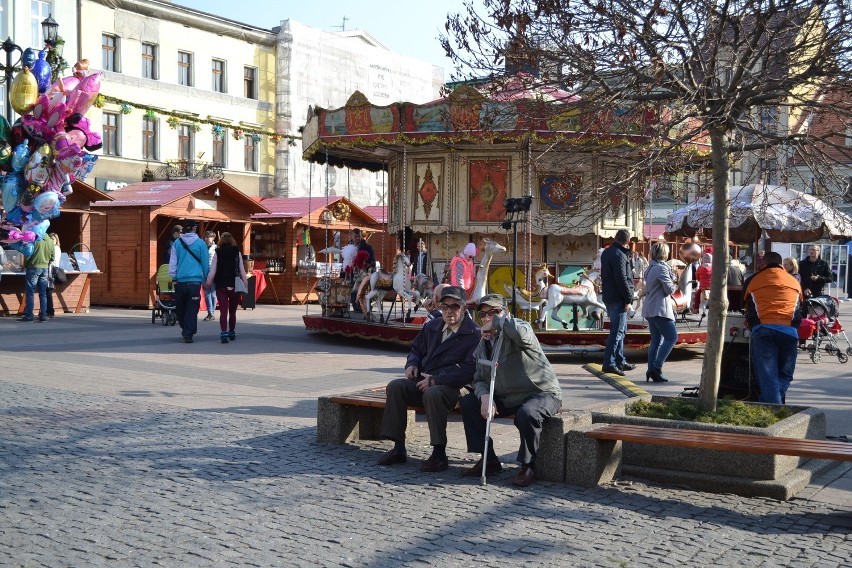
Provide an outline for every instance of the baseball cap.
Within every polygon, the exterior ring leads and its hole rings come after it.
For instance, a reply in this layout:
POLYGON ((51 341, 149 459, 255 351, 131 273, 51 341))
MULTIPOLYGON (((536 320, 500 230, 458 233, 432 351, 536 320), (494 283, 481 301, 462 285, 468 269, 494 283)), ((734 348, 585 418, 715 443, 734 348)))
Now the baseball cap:
POLYGON ((198 226, 198 222, 192 219, 188 219, 183 222, 183 233, 187 233, 195 231, 198 226))
POLYGON ((439 300, 442 300, 446 298, 453 298, 458 300, 464 304, 466 300, 465 293, 463 289, 457 286, 448 286, 442 290, 439 300))
POLYGON ((497 308, 504 309, 506 306, 504 297, 501 295, 493 293, 485 295, 481 298, 478 304, 478 308, 484 305, 497 308))
POLYGON ((768 266, 771 265, 781 265, 783 262, 781 255, 777 252, 771 251, 764 254, 763 261, 764 265, 768 266))

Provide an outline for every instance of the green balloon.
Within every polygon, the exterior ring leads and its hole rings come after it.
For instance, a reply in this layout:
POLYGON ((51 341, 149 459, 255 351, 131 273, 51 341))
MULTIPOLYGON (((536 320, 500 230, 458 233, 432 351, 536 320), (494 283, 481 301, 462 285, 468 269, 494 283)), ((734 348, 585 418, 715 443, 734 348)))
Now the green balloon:
POLYGON ((11 129, 10 125, 7 120, 4 116, 0 116, 0 139, 8 143, 11 143, 11 129))

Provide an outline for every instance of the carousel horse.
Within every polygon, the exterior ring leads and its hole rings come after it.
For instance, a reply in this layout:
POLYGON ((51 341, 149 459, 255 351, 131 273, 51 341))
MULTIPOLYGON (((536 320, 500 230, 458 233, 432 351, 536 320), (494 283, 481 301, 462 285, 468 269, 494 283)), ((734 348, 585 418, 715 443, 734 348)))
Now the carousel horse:
MULTIPOLYGON (((394 259, 395 270, 393 274, 380 270, 376 271, 364 279, 370 290, 362 298, 362 309, 365 316, 371 322, 374 318, 373 311, 374 307, 373 302, 377 302, 379 306, 379 321, 384 321, 382 302, 387 299, 394 299, 398 296, 404 301, 403 310, 406 314, 406 318, 411 314, 410 303, 415 305, 413 312, 420 308, 421 299, 419 291, 411 289, 409 275, 411 263, 407 255, 398 252, 394 259)), ((359 287, 359 296, 366 290, 365 281, 359 287)))
POLYGON ((585 317, 589 317, 590 313, 589 307, 593 306, 605 312, 605 305, 596 297, 599 290, 598 281, 600 274, 597 270, 587 273, 583 273, 578 283, 573 286, 555 283, 547 287, 545 299, 541 303, 541 314, 538 321, 540 329, 545 330, 548 313, 567 330, 568 324, 557 315, 561 306, 575 304, 583 308, 585 317))
MULTIPOLYGON (((514 289, 516 301, 519 308, 524 311, 539 311, 543 301, 542 296, 548 285, 548 278, 554 277, 547 268, 546 264, 542 264, 534 275, 534 280, 539 289, 535 290, 526 290, 515 287, 514 289)), ((513 289, 508 284, 504 283, 504 289, 508 298, 512 298, 513 289)))
POLYGON ((431 278, 425 274, 419 274, 413 278, 413 287, 419 294, 421 300, 424 301, 432 295, 433 286, 433 282, 431 278))
POLYGON ((484 296, 488 293, 487 286, 487 280, 489 267, 494 254, 507 251, 507 249, 495 241, 485 238, 485 247, 477 271, 474 286, 472 290, 471 295, 467 302, 468 306, 475 305, 484 296))

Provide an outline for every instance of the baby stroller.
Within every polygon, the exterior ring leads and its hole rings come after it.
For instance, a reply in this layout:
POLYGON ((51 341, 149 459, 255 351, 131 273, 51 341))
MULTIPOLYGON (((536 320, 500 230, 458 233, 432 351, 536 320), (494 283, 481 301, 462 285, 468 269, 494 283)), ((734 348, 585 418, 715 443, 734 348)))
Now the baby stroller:
POLYGON ((821 359, 821 347, 828 354, 837 357, 840 363, 847 363, 852 352, 852 347, 838 318, 838 300, 829 296, 815 296, 805 300, 807 315, 802 321, 799 327, 800 346, 805 350, 810 352, 811 360, 815 363, 819 363, 821 359), (841 349, 837 339, 838 334, 842 336, 847 346, 845 350, 841 349))
POLYGON ((160 319, 163 326, 176 325, 176 305, 175 292, 172 279, 169 273, 169 264, 164 264, 159 267, 156 276, 156 294, 155 305, 152 311, 152 324, 156 323, 157 319, 160 319))

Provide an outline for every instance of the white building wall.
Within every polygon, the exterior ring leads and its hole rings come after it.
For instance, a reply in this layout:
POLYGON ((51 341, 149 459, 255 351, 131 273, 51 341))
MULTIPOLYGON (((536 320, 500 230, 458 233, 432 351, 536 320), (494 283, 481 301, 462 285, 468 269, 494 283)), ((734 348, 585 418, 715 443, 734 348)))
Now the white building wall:
MULTIPOLYGON (((387 105, 396 102, 424 103, 438 98, 443 81, 443 69, 432 64, 394 53, 363 32, 332 33, 306 26, 292 20, 284 20, 279 31, 278 42, 278 86, 276 116, 279 132, 295 132, 306 123, 309 107, 339 108, 344 105, 355 90, 361 91, 372 104, 387 105)), ((275 191, 278 196, 298 197, 311 196, 325 197, 327 188, 330 196, 347 196, 360 206, 381 204, 385 182, 384 174, 353 170, 331 169, 327 174, 325 167, 313 166, 301 159, 302 147, 282 145, 278 147, 275 191), (310 167, 313 167, 313 179, 311 183, 310 167)))

